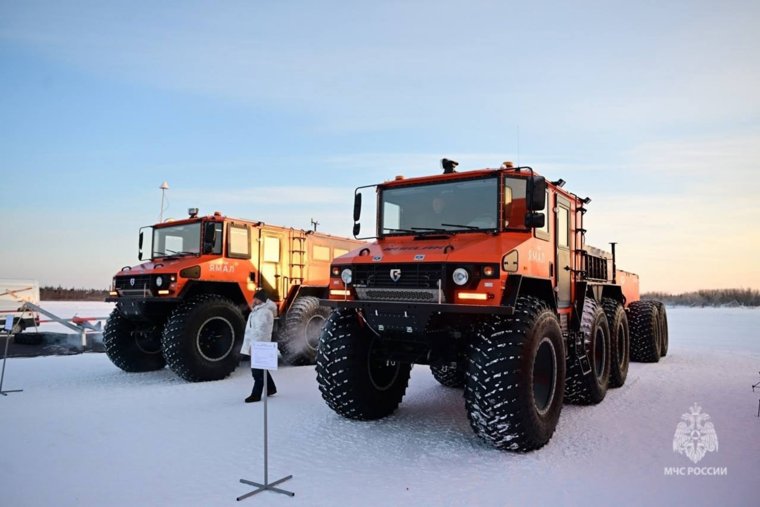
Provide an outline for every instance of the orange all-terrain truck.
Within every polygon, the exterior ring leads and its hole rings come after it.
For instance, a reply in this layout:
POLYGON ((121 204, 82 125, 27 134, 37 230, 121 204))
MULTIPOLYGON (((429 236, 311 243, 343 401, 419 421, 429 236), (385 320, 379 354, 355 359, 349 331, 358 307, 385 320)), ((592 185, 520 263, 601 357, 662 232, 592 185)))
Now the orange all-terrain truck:
POLYGON ((564 180, 549 182, 528 167, 515 167, 506 161, 500 168, 454 172, 455 162, 444 160, 444 173, 427 177, 395 179, 379 185, 357 189, 354 210, 354 236, 361 236, 362 207, 377 206, 376 229, 364 232, 376 240, 335 259, 331 268, 330 297, 321 302, 334 308, 321 334, 317 359, 318 382, 324 400, 336 413, 351 419, 379 419, 395 411, 405 394, 412 364, 428 364, 434 377, 444 386, 464 388, 465 407, 474 433, 498 449, 527 451, 543 447, 553 435, 564 402, 593 405, 602 401, 608 388, 624 385, 630 359, 655 362, 668 351, 666 308, 659 302, 639 300, 639 276, 617 268, 614 243, 610 253, 585 245, 584 215, 590 201, 564 189, 564 180))
POLYGON ((314 362, 320 330, 331 309, 318 302, 327 296, 331 260, 364 243, 358 241, 305 230, 268 225, 261 222, 226 217, 217 212, 209 216, 198 216, 198 209, 191 208, 188 218, 160 223, 140 230, 138 258, 142 260, 145 252, 150 260, 136 266, 122 268, 114 277, 108 301, 117 303, 106 324, 103 336, 106 353, 115 365, 128 372, 156 370, 167 365, 181 377, 189 381, 217 380, 228 376, 237 366, 244 327, 253 293, 263 287, 278 306, 279 314, 275 330, 275 338, 285 361, 291 364, 310 364, 314 362))

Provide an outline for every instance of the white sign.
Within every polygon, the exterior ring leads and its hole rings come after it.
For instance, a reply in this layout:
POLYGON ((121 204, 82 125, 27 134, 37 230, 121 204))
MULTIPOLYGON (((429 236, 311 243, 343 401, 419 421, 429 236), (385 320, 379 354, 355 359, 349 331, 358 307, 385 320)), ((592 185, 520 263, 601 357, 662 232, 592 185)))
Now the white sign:
POLYGON ((271 342, 253 342, 252 347, 252 352, 251 367, 257 369, 277 370, 278 364, 278 350, 277 343, 271 342))
POLYGON ((682 415, 682 421, 678 423, 673 440, 673 451, 677 453, 686 455, 692 462, 696 464, 705 456, 707 452, 713 452, 718 451, 718 438, 713 424, 710 420, 710 416, 702 411, 701 407, 696 403, 691 407, 689 412, 682 415))
POLYGON ((5 320, 4 329, 9 332, 12 331, 13 327, 14 318, 12 315, 8 315, 5 320))

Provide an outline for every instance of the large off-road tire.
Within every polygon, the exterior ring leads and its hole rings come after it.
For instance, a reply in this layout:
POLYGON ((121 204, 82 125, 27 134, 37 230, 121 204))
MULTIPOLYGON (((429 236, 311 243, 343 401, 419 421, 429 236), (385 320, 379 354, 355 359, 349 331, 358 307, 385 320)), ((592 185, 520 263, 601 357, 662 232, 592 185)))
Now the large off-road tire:
POLYGON ((464 387, 466 367, 465 361, 458 361, 456 366, 448 365, 431 365, 430 368, 434 378, 443 386, 454 388, 459 388, 464 387))
POLYGON ((203 294, 182 303, 172 312, 166 324, 162 338, 162 345, 165 358, 171 370, 184 379, 191 382, 218 380, 226 377, 237 367, 245 322, 239 307, 229 300, 221 296, 212 294, 203 294))
POLYGON ((318 349, 316 367, 317 379, 322 396, 329 407, 339 414, 347 418, 361 420, 372 420, 382 418, 389 415, 396 410, 404 395, 409 381, 411 365, 406 363, 390 362, 376 356, 377 346, 379 339, 366 325, 354 310, 339 310, 333 312, 323 328, 318 349))
POLYGON ((610 329, 611 345, 611 354, 609 387, 621 387, 625 382, 629 368, 630 354, 630 338, 629 327, 626 313, 622 305, 616 300, 609 298, 604 298, 602 304, 608 323, 610 329))
POLYGON ((666 356, 668 352, 669 343, 668 324, 666 308, 663 302, 656 301, 652 301, 657 307, 659 316, 660 334, 660 356, 661 358, 666 356))
POLYGON ((570 357, 568 362, 567 379, 565 386, 565 399, 571 403, 586 405, 599 404, 605 397, 609 384, 611 356, 610 331, 606 316, 604 311, 593 298, 587 297, 584 302, 581 329, 584 336, 584 345, 592 370, 584 375, 577 357, 570 357))
POLYGON ((661 348, 662 344, 661 331, 661 323, 658 309, 656 304, 651 301, 637 301, 629 304, 629 321, 631 332, 631 360, 639 362, 644 362, 653 363, 658 362, 661 356, 661 348))
POLYGON ((113 364, 127 372, 142 372, 158 370, 164 368, 166 362, 162 353, 161 340, 161 326, 141 323, 131 321, 122 315, 118 306, 112 312, 107 320, 103 334, 103 342, 106 354, 113 364))
POLYGON ((544 302, 532 297, 520 297, 511 316, 491 316, 478 327, 468 346, 467 368, 464 393, 466 409, 472 429, 480 438, 499 449, 524 452, 540 448, 548 442, 555 430, 562 409, 565 373, 565 355, 561 328, 556 314, 544 302))
POLYGON ((319 340, 323 326, 332 311, 329 307, 321 306, 318 298, 310 296, 302 296, 295 299, 285 316, 278 332, 278 346, 284 360, 287 364, 298 365, 314 364, 316 357, 319 340))

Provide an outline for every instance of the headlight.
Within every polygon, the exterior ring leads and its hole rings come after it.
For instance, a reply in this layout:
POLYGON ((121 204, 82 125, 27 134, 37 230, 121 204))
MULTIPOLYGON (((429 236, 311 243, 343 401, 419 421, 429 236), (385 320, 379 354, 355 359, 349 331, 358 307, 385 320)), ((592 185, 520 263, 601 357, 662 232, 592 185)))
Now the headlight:
POLYGON ((340 275, 340 268, 337 266, 333 266, 332 269, 332 276, 337 277, 340 275))
POLYGON ((453 273, 452 278, 455 284, 462 286, 468 282, 469 278, 469 274, 467 270, 463 268, 457 268, 453 273))
POLYGON ((352 280, 352 273, 351 269, 345 268, 341 273, 341 278, 346 285, 350 284, 352 280))
POLYGON ((163 279, 162 276, 157 276, 155 280, 155 283, 157 287, 162 287, 163 283, 163 279))

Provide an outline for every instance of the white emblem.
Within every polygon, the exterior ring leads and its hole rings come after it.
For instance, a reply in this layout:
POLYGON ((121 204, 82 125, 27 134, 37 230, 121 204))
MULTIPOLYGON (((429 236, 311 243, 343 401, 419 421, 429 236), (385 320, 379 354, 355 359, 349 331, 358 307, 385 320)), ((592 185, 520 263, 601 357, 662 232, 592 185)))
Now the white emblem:
POLYGON ((393 282, 397 282, 400 280, 401 276, 401 270, 397 268, 395 268, 390 270, 390 277, 393 282))
POLYGON ((129 282, 131 287, 135 285, 135 280, 134 278, 130 278, 129 282))
POLYGON ((696 403, 690 408, 690 412, 682 415, 682 421, 678 423, 674 436, 673 443, 673 451, 679 454, 685 454, 693 463, 697 463, 709 452, 718 451, 718 438, 712 422, 710 422, 710 416, 706 413, 701 412, 701 407, 696 403))

